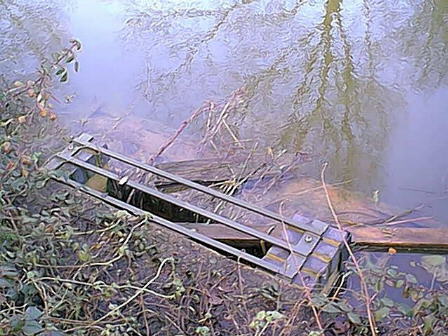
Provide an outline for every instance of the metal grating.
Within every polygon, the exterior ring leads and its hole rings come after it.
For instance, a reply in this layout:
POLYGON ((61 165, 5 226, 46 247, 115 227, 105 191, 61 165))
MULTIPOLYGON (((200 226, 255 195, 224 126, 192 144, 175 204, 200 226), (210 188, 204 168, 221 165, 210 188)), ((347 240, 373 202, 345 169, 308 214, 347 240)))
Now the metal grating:
POLYGON ((306 218, 297 214, 292 218, 286 218, 279 214, 222 193, 216 190, 138 161, 110 150, 95 143, 93 137, 87 134, 83 134, 73 140, 66 149, 54 155, 47 165, 48 170, 69 169, 65 177, 54 177, 57 181, 78 189, 111 205, 137 215, 147 213, 143 206, 126 202, 125 198, 117 196, 116 187, 139 192, 145 202, 157 200, 167 212, 174 207, 195 216, 226 227, 264 242, 269 248, 264 256, 257 256, 218 240, 161 216, 152 214, 152 221, 201 243, 219 250, 272 272, 288 278, 296 283, 314 288, 327 285, 340 270, 346 255, 343 240, 349 238, 347 232, 342 232, 321 221, 306 218), (180 184, 186 187, 220 200, 228 204, 262 216, 276 223, 275 229, 269 234, 252 226, 243 224, 162 192, 151 186, 121 176, 104 166, 104 162, 111 159, 116 160, 121 163, 180 184), (95 174, 107 179, 108 189, 104 193, 86 185, 87 180, 95 174))

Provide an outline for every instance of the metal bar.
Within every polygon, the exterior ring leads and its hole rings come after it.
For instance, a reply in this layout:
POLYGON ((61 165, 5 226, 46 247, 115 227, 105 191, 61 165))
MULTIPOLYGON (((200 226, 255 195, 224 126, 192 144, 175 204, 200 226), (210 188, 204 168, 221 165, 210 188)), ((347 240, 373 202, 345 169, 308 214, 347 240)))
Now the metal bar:
MULTIPOLYGON (((272 219, 300 229, 304 231, 312 232, 317 235, 321 235, 326 230, 328 226, 327 224, 313 223, 315 227, 307 225, 303 225, 281 215, 263 208, 233 197, 191 181, 143 163, 137 161, 133 159, 95 145, 87 141, 77 138, 72 141, 85 147, 96 151, 115 159, 119 160, 135 167, 184 185, 235 205, 258 214, 263 215, 272 219)), ((80 150, 84 148, 79 148, 80 150)))
MULTIPOLYGON (((253 236, 277 246, 285 248, 285 241, 275 237, 251 228, 234 221, 188 203, 154 189, 133 181, 128 181, 125 185, 144 192, 152 196, 166 200, 175 205, 184 208, 220 223, 242 232, 253 236)), ((89 170, 95 173, 113 180, 119 182, 121 178, 116 174, 73 157, 66 153, 56 154, 66 162, 89 170)), ((305 256, 298 245, 289 247, 296 253, 305 256)), ((313 241, 317 241, 319 237, 313 239, 313 241)))
POLYGON ((185 235, 191 238, 202 242, 210 246, 212 246, 220 250, 231 254, 237 257, 264 268, 275 273, 282 274, 282 267, 277 267, 264 260, 220 242, 177 224, 156 216, 129 204, 119 200, 104 193, 99 192, 82 184, 78 183, 71 179, 67 180, 60 178, 53 178, 62 183, 70 186, 78 190, 80 190, 108 204, 127 211, 134 215, 151 214, 151 219, 154 223, 159 224, 169 229, 185 235))

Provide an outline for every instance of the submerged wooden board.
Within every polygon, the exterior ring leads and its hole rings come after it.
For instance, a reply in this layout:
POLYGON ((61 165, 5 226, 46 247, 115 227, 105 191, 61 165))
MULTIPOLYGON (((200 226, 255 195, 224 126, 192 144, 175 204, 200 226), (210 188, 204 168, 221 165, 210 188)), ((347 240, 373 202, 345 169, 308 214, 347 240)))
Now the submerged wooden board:
MULTIPOLYGON (((224 241, 229 241, 254 242, 258 243, 260 239, 254 239, 254 237, 250 235, 240 232, 222 224, 211 223, 213 224, 179 223, 183 226, 196 231, 217 240, 224 241)), ((264 232, 270 234, 274 227, 258 226, 254 225, 253 228, 259 231, 264 232)))
MULTIPOLYGON (((379 248, 413 249, 436 250, 448 250, 448 228, 398 228, 365 226, 353 226, 344 228, 351 233, 351 243, 356 246, 379 248)), ((221 224, 198 224, 186 223, 185 226, 209 237, 220 241, 231 242, 237 245, 243 246, 258 245, 260 241, 251 236, 232 229, 221 224)), ((278 236, 280 231, 278 227, 272 226, 254 226, 255 229, 278 236)))
MULTIPOLYGON (((390 247, 401 249, 448 250, 448 228, 435 228, 434 225, 441 226, 434 220, 428 219, 423 223, 429 227, 407 227, 391 225, 366 224, 376 218, 386 221, 401 211, 383 204, 369 205, 369 200, 340 188, 329 186, 330 194, 345 229, 352 234, 352 243, 357 246, 378 249, 386 249, 390 247)), ((326 221, 332 221, 328 216, 323 191, 318 182, 305 178, 298 181, 289 181, 276 190, 267 193, 263 197, 275 202, 259 202, 250 200, 263 206, 267 206, 278 212, 277 205, 283 204, 282 213, 291 216, 291 211, 304 211, 312 217, 322 218, 326 221)), ((218 162, 212 159, 202 159, 163 163, 156 166, 206 185, 232 178, 230 167, 230 162, 218 162)), ((188 228, 193 228, 199 232, 217 240, 242 246, 259 245, 259 241, 253 237, 219 224, 202 225, 188 224, 188 228)), ((275 226, 270 222, 259 223, 259 218, 245 218, 246 223, 260 232, 270 233, 275 226)), ((409 220, 408 226, 421 224, 410 219, 417 216, 404 212, 403 216, 394 216, 401 220, 409 220)), ((163 189, 176 185, 176 183, 155 181, 163 189)), ((237 164, 233 166, 234 171, 238 171, 243 168, 237 164)), ((243 193, 242 197, 248 196, 243 193)))
MULTIPOLYGON (((260 167, 262 163, 267 159, 262 156, 257 156, 257 160, 254 160, 249 163, 245 162, 243 158, 237 161, 223 160, 220 158, 211 158, 170 162, 161 163, 154 166, 160 169, 182 177, 194 182, 209 186, 210 185, 219 184, 226 181, 232 181, 236 183, 242 180, 249 174, 252 179, 261 177, 261 175, 270 177, 276 174, 280 174, 280 169, 271 169, 269 173, 264 174, 260 167)), ((154 176, 153 182, 158 189, 167 192, 175 192, 186 188, 181 184, 154 176)))
POLYGON ((448 250, 448 228, 428 228, 392 227, 353 226, 344 228, 351 233, 353 242, 360 246, 377 247, 382 247, 386 248, 391 247, 399 249, 403 249, 407 248, 414 249, 423 249, 448 250))
MULTIPOLYGON (((382 203, 375 202, 364 195, 352 192, 340 187, 328 185, 329 194, 334 207, 345 230, 352 233, 352 243, 356 246, 378 250, 392 247, 396 249, 410 249, 416 252, 420 250, 448 250, 448 228, 436 220, 426 216, 418 210, 407 211, 382 203)), ((316 218, 335 225, 332 215, 329 210, 326 197, 320 181, 310 178, 303 177, 280 181, 271 189, 266 192, 258 189, 252 190, 242 189, 238 196, 245 200, 290 217, 299 212, 311 218, 316 218)), ((219 239, 224 238, 229 240, 246 239, 227 230, 222 230, 218 227, 201 228, 201 230, 212 230, 208 233, 219 239)), ((237 219, 251 226, 255 223, 259 227, 271 227, 272 223, 259 218, 245 216, 237 219)))

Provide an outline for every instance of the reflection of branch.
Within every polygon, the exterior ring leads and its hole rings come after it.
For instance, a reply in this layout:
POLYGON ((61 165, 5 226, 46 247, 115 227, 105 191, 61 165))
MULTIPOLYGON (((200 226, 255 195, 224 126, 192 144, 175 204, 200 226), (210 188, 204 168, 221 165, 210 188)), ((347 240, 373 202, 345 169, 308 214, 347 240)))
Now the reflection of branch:
MULTIPOLYGON (((326 100, 325 96, 328 85, 328 76, 333 59, 333 55, 331 49, 331 24, 334 13, 340 9, 340 0, 327 0, 325 8, 325 12, 324 19, 320 25, 321 33, 321 37, 320 41, 311 53, 311 57, 306 67, 308 71, 302 83, 296 90, 296 94, 293 101, 293 112, 294 118, 290 118, 296 121, 296 126, 298 121, 302 124, 301 129, 301 142, 308 133, 311 128, 309 126, 310 122, 319 120, 323 122, 323 127, 327 130, 335 127, 329 119, 323 114, 324 110, 324 105, 326 100), (319 74, 320 84, 317 90, 319 95, 316 99, 314 109, 307 115, 302 117, 298 112, 298 107, 303 99, 304 93, 309 92, 308 84, 313 83, 309 78, 312 74, 312 70, 319 56, 319 49, 322 49, 322 63, 319 74)), ((331 134, 336 132, 326 132, 331 134)), ((337 140, 335 137, 333 140, 337 140)))
MULTIPOLYGON (((12 27, 3 34, 0 39, 3 48, 11 48, 11 51, 3 50, 3 57, 14 56, 14 68, 17 68, 17 61, 23 51, 23 44, 29 49, 37 59, 39 63, 44 60, 46 53, 43 49, 52 49, 55 47, 52 42, 57 41, 58 45, 61 44, 63 32, 53 20, 56 20, 58 13, 54 10, 50 10, 56 6, 52 1, 50 6, 32 5, 34 2, 23 4, 12 1, 0 1, 2 18, 9 23, 12 27), (47 41, 50 36, 51 40, 47 41)), ((3 27, 8 24, 2 23, 3 27)))
MULTIPOLYGON (((159 90, 151 93, 151 97, 146 96, 152 100, 160 95, 163 90, 167 90, 174 82, 177 76, 181 75, 183 71, 189 68, 194 60, 194 58, 201 49, 203 45, 215 38, 218 32, 225 23, 232 12, 240 7, 241 3, 235 3, 224 11, 212 11, 193 9, 189 9, 179 10, 163 14, 160 12, 157 16, 162 18, 152 27, 160 25, 162 21, 166 23, 167 20, 181 19, 186 17, 190 18, 207 17, 213 16, 218 20, 213 27, 200 37, 194 36, 171 46, 171 49, 176 50, 188 49, 189 50, 182 63, 174 69, 167 73, 162 74, 151 80, 157 83, 164 83, 164 86, 159 85, 159 90)), ((262 20, 259 21, 265 23, 267 20, 273 24, 278 24, 294 17, 305 2, 304 0, 296 1, 296 3, 292 9, 283 11, 277 15, 273 14, 266 16, 261 15, 262 20)), ((267 68, 262 74, 268 73, 295 51, 299 51, 297 47, 293 48, 289 46, 280 50, 280 57, 278 57, 272 66, 267 68)), ((264 78, 254 78, 255 81, 260 82, 264 78)), ((261 16, 254 13, 253 18, 256 19, 261 16)), ((247 6, 250 2, 246 1, 242 3, 247 6)), ((156 16, 152 12, 150 18, 156 16)), ((130 18, 129 20, 137 21, 137 19, 130 18)), ((251 85, 246 85, 249 89, 251 85)), ((140 85, 145 82, 144 80, 140 85)))
POLYGON ((410 68, 410 72, 415 71, 417 75, 411 76, 413 80, 411 85, 417 84, 417 89, 424 89, 425 87, 436 88, 440 86, 447 78, 448 68, 446 53, 448 49, 448 38, 447 23, 443 20, 448 14, 448 6, 446 6, 446 1, 424 1, 421 6, 417 6, 413 16, 408 19, 409 24, 404 25, 403 28, 398 29, 391 34, 391 38, 394 42, 399 41, 398 57, 405 57, 412 60, 414 69, 410 68))
POLYGON ((343 27, 340 11, 338 10, 335 14, 335 18, 336 26, 339 30, 344 52, 343 66, 343 70, 341 74, 343 85, 342 93, 345 111, 341 122, 342 122, 341 128, 342 132, 341 134, 345 135, 351 145, 354 137, 351 127, 350 119, 355 116, 356 117, 365 124, 365 120, 360 113, 360 105, 357 100, 359 96, 355 94, 356 92, 356 84, 354 76, 355 70, 352 60, 352 53, 350 45, 347 39, 346 31, 343 27), (357 106, 353 106, 356 102, 357 106))
MULTIPOLYGON (((33 39, 33 37, 29 30, 25 26, 21 20, 18 16, 13 14, 13 13, 7 5, 1 1, 0 4, 3 8, 2 13, 3 18, 8 17, 10 24, 14 26, 21 32, 25 34, 27 38, 23 42, 30 48, 28 49, 32 50, 42 61, 44 57, 44 53, 37 47, 41 42, 39 40, 37 44, 33 39)), ((28 20, 31 18, 27 15, 26 18, 28 20)), ((14 39, 9 39, 8 42, 9 43, 14 39)))
POLYGON ((174 142, 185 129, 188 125, 192 123, 196 118, 206 110, 210 110, 212 105, 209 101, 206 104, 195 111, 193 113, 187 120, 184 120, 174 134, 159 148, 158 152, 153 155, 149 160, 148 163, 152 165, 157 158, 174 143, 174 142))
MULTIPOLYGON (((153 97, 149 97, 153 102, 156 97, 160 96, 161 92, 166 90, 171 87, 177 76, 183 73, 183 71, 189 68, 198 52, 200 51, 202 46, 206 44, 214 38, 215 38, 220 29, 225 23, 231 12, 238 8, 241 4, 236 3, 220 14, 219 20, 204 34, 200 37, 193 36, 192 38, 186 40, 176 44, 171 47, 175 51, 187 48, 189 50, 182 63, 172 70, 167 73, 162 74, 153 80, 160 84, 157 91, 153 93, 153 97)), ((166 18, 172 18, 171 15, 165 15, 166 18)), ((173 18, 178 18, 175 15, 173 18)))
POLYGON ((325 12, 324 19, 320 25, 320 29, 316 27, 313 31, 317 31, 321 30, 320 41, 312 51, 309 60, 305 66, 307 71, 303 82, 296 89, 296 94, 293 101, 293 109, 297 119, 301 119, 297 113, 297 108, 301 102, 304 94, 309 92, 308 84, 313 84, 309 77, 314 73, 312 71, 315 67, 315 65, 319 58, 319 50, 323 49, 322 53, 323 65, 320 72, 321 85, 318 90, 319 92, 319 97, 316 103, 317 109, 321 106, 325 99, 324 96, 327 84, 329 69, 333 59, 331 51, 331 29, 332 17, 335 11, 339 9, 339 4, 340 0, 337 0, 336 6, 332 6, 334 0, 327 0, 325 7, 325 12))
MULTIPOLYGON (((415 50, 422 50, 421 56, 417 58, 418 62, 424 61, 423 72, 421 76, 420 81, 428 83, 435 87, 439 86, 442 79, 443 79, 444 75, 442 72, 434 71, 436 69, 432 68, 437 65, 439 60, 434 60, 432 57, 436 48, 433 42, 435 36, 437 36, 436 29, 442 27, 446 27, 446 23, 441 20, 436 20, 442 17, 438 14, 443 10, 439 8, 436 9, 437 3, 442 3, 442 1, 436 2, 432 2, 426 3, 432 6, 431 11, 423 10, 422 9, 422 13, 429 16, 430 23, 429 24, 429 33, 425 35, 427 35, 426 43, 424 44, 423 48, 415 50), (438 74, 438 80, 434 83, 430 83, 434 80, 430 76, 435 73, 438 74), (435 22, 440 21, 442 22, 435 22)), ((445 48, 442 49, 445 53, 447 49, 447 43, 445 43, 445 48)), ((441 66, 440 69, 444 69, 446 74, 446 67, 441 66)), ((440 41, 436 41, 437 44, 440 41)))

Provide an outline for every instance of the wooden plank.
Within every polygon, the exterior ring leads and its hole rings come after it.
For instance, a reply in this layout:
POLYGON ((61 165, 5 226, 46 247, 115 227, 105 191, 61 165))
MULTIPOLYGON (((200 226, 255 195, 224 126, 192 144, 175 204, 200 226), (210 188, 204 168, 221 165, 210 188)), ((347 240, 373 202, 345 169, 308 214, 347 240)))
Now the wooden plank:
MULTIPOLYGON (((222 224, 208 224, 186 223, 178 223, 185 227, 207 236, 213 239, 224 242, 228 242, 238 246, 260 246, 260 240, 255 237, 236 230, 222 224)), ((258 226, 250 226, 254 229, 261 232, 269 234, 273 227, 274 226, 258 226)))
MULTIPOLYGON (((387 249, 391 247, 397 249, 413 249, 436 250, 448 250, 448 228, 416 228, 400 227, 400 228, 365 226, 352 226, 345 229, 352 234, 352 244, 356 246, 370 248, 387 249)), ((183 225, 209 237, 220 241, 231 242, 237 245, 254 246, 259 244, 259 240, 251 236, 238 231, 221 224, 210 224, 206 225, 202 224, 185 223, 183 225)), ((267 226, 266 225, 253 227, 257 230, 267 233, 271 233, 278 237, 278 230, 272 232, 276 225, 267 226)))
POLYGON ((430 227, 426 228, 395 227, 363 226, 352 226, 344 228, 351 233, 353 243, 359 246, 386 248, 392 247, 398 249, 411 249, 415 248, 422 249, 448 250, 448 228, 434 228, 430 227))

